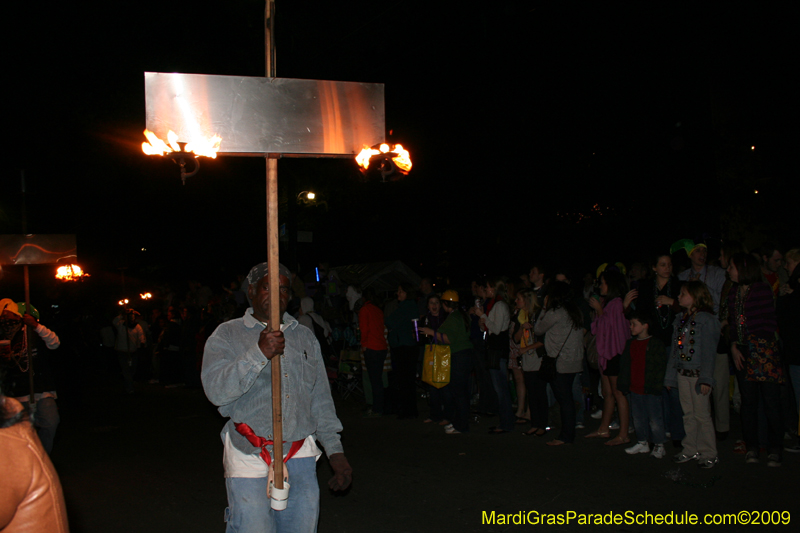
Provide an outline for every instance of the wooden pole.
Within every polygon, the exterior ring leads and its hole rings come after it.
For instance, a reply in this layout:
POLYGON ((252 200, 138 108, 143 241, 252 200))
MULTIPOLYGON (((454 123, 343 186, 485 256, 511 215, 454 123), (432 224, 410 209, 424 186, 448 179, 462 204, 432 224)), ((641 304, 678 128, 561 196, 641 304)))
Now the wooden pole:
MULTIPOLYGON (((27 351, 28 369, 30 393, 29 402, 29 408, 31 417, 35 415, 36 407, 34 380, 34 369, 32 355, 32 349, 33 333, 30 327, 25 326, 25 331, 27 351)), ((22 171, 21 176, 22 210, 22 230, 23 236, 27 235, 27 219, 26 196, 26 188, 24 171, 22 171)), ((24 271, 25 312, 31 315, 29 267, 25 263, 24 271)))
MULTIPOLYGON (((34 379, 34 370, 32 356, 33 332, 30 327, 24 325, 25 329, 27 352, 29 381, 30 391, 29 406, 30 414, 35 416, 36 406, 34 379)), ((30 300, 30 292, 29 269, 27 263, 24 267, 24 281, 25 303, 25 312, 32 315, 32 310, 30 300)))
POLYGON ((264 24, 265 30, 265 65, 266 77, 275 77, 275 58, 274 35, 274 27, 275 5, 274 0, 266 0, 264 24))
MULTIPOLYGON (((278 198, 277 157, 267 157, 267 207, 268 261, 270 300, 270 319, 269 324, 270 330, 275 331, 279 330, 281 321, 280 310, 280 287, 278 233, 278 198)), ((281 390, 281 359, 283 355, 274 357, 271 361, 272 409, 274 464, 274 483, 276 488, 283 489, 283 450, 281 390)))
MULTIPOLYGON (((279 241, 278 228, 278 192, 277 155, 271 154, 266 158, 267 166, 267 237, 269 284, 270 295, 269 326, 271 331, 279 331, 281 322, 280 309, 279 241)), ((281 363, 282 354, 271 359, 273 447, 274 457, 274 486, 279 489, 284 489, 282 416, 281 363)), ((266 77, 275 77, 274 52, 274 18, 275 10, 274 1, 266 0, 265 13, 265 43, 266 77)))

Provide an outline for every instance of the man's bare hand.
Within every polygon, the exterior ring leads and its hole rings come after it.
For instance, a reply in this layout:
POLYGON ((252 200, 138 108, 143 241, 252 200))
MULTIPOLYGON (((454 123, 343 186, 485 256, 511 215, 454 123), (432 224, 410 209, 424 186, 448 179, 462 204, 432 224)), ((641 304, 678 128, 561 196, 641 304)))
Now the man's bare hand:
POLYGON ((744 368, 744 357, 736 344, 737 343, 732 343, 731 348, 731 353, 734 364, 736 369, 740 371, 744 368))
POLYGON ((675 300, 667 296, 661 295, 659 295, 656 299, 656 303, 660 306, 670 306, 674 304, 675 300))
POLYGON ((624 298, 623 303, 624 308, 628 308, 634 300, 638 298, 638 290, 634 289, 630 291, 629 291, 624 298))
POLYGON ((270 360, 276 356, 284 353, 285 347, 285 339, 283 333, 280 331, 276 331, 268 332, 265 328, 261 333, 259 338, 258 345, 263 354, 270 360))
POLYGON ((22 320, 24 324, 30 327, 35 328, 38 326, 38 322, 35 317, 27 313, 23 315, 22 320))
POLYGON ((352 480, 352 469, 343 453, 334 453, 329 458, 330 464, 334 471, 334 476, 329 480, 328 485, 331 490, 338 491, 343 491, 349 486, 352 480))

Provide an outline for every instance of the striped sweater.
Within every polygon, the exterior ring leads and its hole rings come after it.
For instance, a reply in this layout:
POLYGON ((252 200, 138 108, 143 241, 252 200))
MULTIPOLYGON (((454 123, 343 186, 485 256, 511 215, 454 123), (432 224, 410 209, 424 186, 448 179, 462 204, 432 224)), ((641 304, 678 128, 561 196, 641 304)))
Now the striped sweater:
MULTIPOLYGON (((766 282, 755 282, 751 286, 744 305, 744 311, 745 327, 742 335, 754 334, 757 338, 772 339, 777 329, 777 322, 772 289, 766 282)), ((747 345, 747 338, 740 338, 738 325, 740 320, 737 314, 736 300, 740 285, 734 284, 728 295, 728 320, 730 325, 731 341, 741 345, 747 345)))

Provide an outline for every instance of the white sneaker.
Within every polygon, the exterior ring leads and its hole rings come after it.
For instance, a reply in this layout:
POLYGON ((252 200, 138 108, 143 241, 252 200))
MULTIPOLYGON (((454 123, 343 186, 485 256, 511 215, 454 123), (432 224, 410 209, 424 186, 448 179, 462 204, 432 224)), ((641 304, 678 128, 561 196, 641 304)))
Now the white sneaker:
POLYGON ((591 413, 590 417, 593 419, 601 419, 603 414, 603 410, 599 409, 592 413, 591 413))
POLYGON ((703 458, 698 459, 698 465, 700 468, 707 469, 713 468, 719 461, 718 462, 718 457, 713 457, 715 458, 707 459, 701 459, 703 458))
POLYGON ((583 423, 581 422, 577 422, 575 426, 575 429, 585 429, 585 427, 583 423))
MULTIPOLYGON (((640 441, 635 445, 631 447, 625 449, 625 452, 630 455, 642 453, 650 453, 650 448, 648 442, 640 441)), ((662 449, 663 452, 663 446, 662 449)))
POLYGON ((652 453, 651 451, 651 456, 657 459, 661 459, 665 457, 666 452, 663 444, 656 444, 653 448, 652 453))
POLYGON ((446 434, 461 434, 461 432, 455 429, 452 424, 447 424, 449 425, 445 426, 444 430, 446 434))

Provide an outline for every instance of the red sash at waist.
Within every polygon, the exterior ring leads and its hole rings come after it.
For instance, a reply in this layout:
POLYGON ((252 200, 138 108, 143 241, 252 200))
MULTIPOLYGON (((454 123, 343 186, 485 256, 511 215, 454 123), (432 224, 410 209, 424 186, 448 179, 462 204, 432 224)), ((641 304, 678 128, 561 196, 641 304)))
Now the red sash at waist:
MULTIPOLYGON (((255 434, 251 428, 246 423, 234 423, 236 430, 242 435, 255 447, 261 448, 260 457, 265 461, 268 466, 271 465, 272 458, 266 447, 274 444, 274 440, 268 440, 255 434)), ((299 451, 306 439, 295 441, 291 444, 289 451, 283 461, 285 463, 299 451)))

